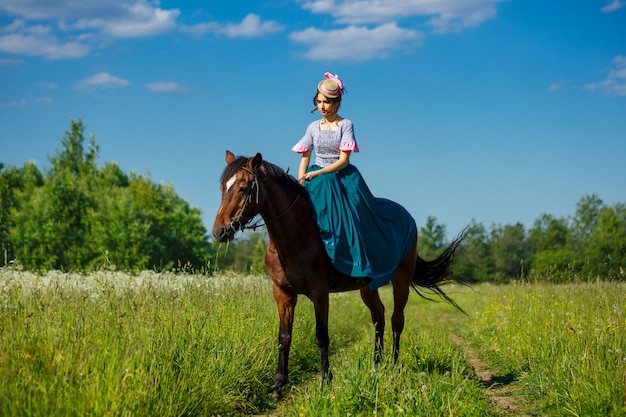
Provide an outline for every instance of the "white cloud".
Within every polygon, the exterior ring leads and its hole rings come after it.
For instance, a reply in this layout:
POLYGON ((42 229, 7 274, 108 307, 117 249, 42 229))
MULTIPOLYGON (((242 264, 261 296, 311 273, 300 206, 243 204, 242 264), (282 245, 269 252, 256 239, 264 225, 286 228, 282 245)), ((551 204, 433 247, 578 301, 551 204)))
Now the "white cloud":
POLYGON ((338 23, 353 24, 379 23, 395 21, 412 17, 424 17, 435 32, 459 31, 465 28, 476 26, 496 16, 495 4, 505 0, 442 0, 438 1, 428 0, 310 0, 304 3, 303 8, 308 9, 313 13, 328 14, 334 17, 338 23))
POLYGON ((282 26, 275 22, 271 21, 262 22, 259 16, 254 14, 249 14, 238 24, 229 24, 225 26, 224 33, 229 37, 255 37, 273 33, 283 30, 282 26))
POLYGON ((0 51, 6 53, 31 56, 41 56, 47 59, 55 60, 56 59, 81 58, 88 54, 91 49, 89 45, 74 40, 62 41, 52 36, 41 33, 37 34, 21 33, 11 33, 13 34, 0 35, 0 51))
POLYGON ((176 26, 176 20, 180 13, 178 9, 163 9, 146 0, 91 0, 87 1, 71 0, 0 0, 0 14, 15 17, 13 22, 0 28, 0 52, 30 56, 39 56, 49 59, 81 58, 88 54, 96 43, 107 38, 124 38, 153 36, 173 31, 176 26))
POLYGON ((65 0, 2 0, 0 4, 0 9, 7 15, 16 16, 20 16, 26 19, 48 20, 69 19, 87 15, 96 16, 103 16, 115 14, 115 10, 119 8, 121 1, 109 0, 91 0, 87 1, 65 0))
POLYGON ((335 24, 350 25, 345 28, 327 31, 311 28, 291 34, 290 38, 297 42, 307 44, 311 47, 304 57, 315 60, 337 59, 361 61, 389 56, 393 50, 413 47, 421 44, 424 35, 422 31, 402 28, 398 22, 411 18, 415 25, 415 19, 421 19, 424 28, 430 27, 433 33, 459 32, 467 28, 477 26, 497 16, 496 4, 505 0, 326 0, 304 0, 303 8, 315 14, 326 14, 332 16, 335 24))
POLYGON ((221 29, 220 23, 214 22, 206 22, 202 23, 193 25, 182 25, 180 29, 183 32, 195 36, 200 36, 204 35, 208 33, 219 33, 221 29))
POLYGON ((24 20, 14 20, 13 22, 9 24, 4 26, 0 26, 0 33, 10 33, 19 30, 23 29, 25 27, 25 23, 24 20))
POLYGON ((626 56, 619 55, 612 60, 612 68, 610 69, 606 79, 602 81, 588 84, 583 87, 587 90, 602 93, 607 95, 626 96, 626 56))
MULTIPOLYGON (((153 6, 153 2, 145 0, 32 0, 1 0, 0 5, 0 11, 4 11, 6 15, 32 20, 49 21, 66 21, 101 19, 105 21, 128 20, 142 20, 151 15, 156 11, 163 10, 158 7, 153 6)), ((173 8, 172 13, 178 10, 173 8)))
POLYGON ((111 88, 120 88, 132 85, 129 81, 116 77, 106 72, 101 72, 82 80, 75 85, 75 89, 84 92, 91 92, 100 91, 111 88))
POLYGON ((423 35, 418 31, 399 28, 395 23, 386 23, 371 29, 361 26, 350 26, 344 29, 325 31, 313 28, 309 28, 303 31, 291 33, 290 37, 293 41, 308 45, 310 49, 305 54, 306 58, 312 60, 334 60, 363 61, 388 56, 391 50, 411 47, 421 44, 423 35))
POLYGON ((74 26, 77 29, 96 29, 109 36, 119 38, 145 37, 158 35, 172 31, 176 25, 176 20, 180 13, 179 9, 167 10, 155 8, 144 2, 139 2, 131 5, 124 5, 123 9, 127 12, 122 15, 113 18, 105 19, 99 17, 93 18, 79 19, 74 26))
POLYGON ((626 4, 623 0, 612 0, 610 3, 601 8, 601 11, 605 13, 610 13, 620 9, 626 4))
POLYGON ((145 85, 146 89, 151 92, 185 92, 190 90, 186 87, 181 85, 175 82, 163 81, 149 83, 145 85))
POLYGON ((193 35, 203 35, 208 33, 212 33, 226 36, 231 38, 242 37, 250 38, 259 37, 278 32, 283 31, 285 27, 274 21, 262 21, 260 17, 254 13, 250 13, 239 23, 229 23, 224 25, 216 22, 208 22, 190 26, 185 26, 181 28, 182 31, 193 35))

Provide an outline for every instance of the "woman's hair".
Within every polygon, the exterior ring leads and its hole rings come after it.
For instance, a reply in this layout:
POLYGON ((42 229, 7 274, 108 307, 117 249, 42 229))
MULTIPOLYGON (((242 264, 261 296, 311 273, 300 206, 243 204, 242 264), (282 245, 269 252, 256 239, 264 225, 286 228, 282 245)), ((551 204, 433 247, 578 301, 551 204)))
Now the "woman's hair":
POLYGON ((314 107, 311 111, 311 113, 315 113, 318 110, 317 105, 317 96, 320 94, 324 95, 330 103, 336 106, 336 110, 338 113, 341 103, 341 99, 342 95, 340 95, 334 98, 331 98, 326 96, 318 90, 317 90, 315 96, 314 94, 313 101, 314 107))

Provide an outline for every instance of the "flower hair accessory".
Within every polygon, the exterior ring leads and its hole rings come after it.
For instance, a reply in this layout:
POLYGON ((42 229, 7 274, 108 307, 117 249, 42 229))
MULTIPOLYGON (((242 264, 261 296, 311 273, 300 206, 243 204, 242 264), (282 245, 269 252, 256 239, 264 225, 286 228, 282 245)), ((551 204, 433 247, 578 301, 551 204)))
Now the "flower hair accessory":
POLYGON ((318 83, 318 91, 327 97, 331 98, 335 98, 339 97, 344 94, 345 90, 344 84, 337 74, 332 74, 327 71, 324 75, 324 79, 318 83))
POLYGON ((338 84, 340 91, 341 89, 341 93, 343 93, 344 87, 342 80, 339 78, 338 74, 334 74, 334 75, 328 72, 327 71, 324 75, 324 76, 326 79, 335 81, 338 84))

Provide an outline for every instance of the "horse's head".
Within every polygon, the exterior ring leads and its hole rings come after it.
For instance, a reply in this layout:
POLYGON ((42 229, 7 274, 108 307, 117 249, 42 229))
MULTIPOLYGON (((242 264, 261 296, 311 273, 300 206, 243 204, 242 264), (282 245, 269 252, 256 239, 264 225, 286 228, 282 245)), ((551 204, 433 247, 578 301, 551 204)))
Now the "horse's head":
POLYGON ((216 241, 223 242, 234 239, 235 231, 240 230, 258 214, 261 206, 259 199, 261 196, 258 173, 263 161, 260 152, 251 158, 241 157, 235 157, 233 153, 226 151, 226 158, 227 166, 222 174, 220 187, 222 194, 221 204, 218 210, 213 227, 213 235, 216 241))

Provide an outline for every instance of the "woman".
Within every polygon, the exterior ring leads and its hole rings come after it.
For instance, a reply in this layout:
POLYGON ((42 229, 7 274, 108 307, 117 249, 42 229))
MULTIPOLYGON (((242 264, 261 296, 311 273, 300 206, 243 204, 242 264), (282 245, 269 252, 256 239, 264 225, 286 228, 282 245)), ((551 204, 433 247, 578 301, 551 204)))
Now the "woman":
POLYGON ((398 204, 388 200, 374 197, 357 169, 349 160, 352 152, 359 152, 352 122, 338 114, 345 89, 341 78, 326 72, 323 80, 319 82, 313 100, 315 107, 312 112, 319 111, 323 118, 309 124, 304 137, 291 149, 302 155, 298 176, 300 182, 309 192, 320 234, 335 268, 346 275, 371 278, 370 288, 375 289, 386 284, 394 277, 397 264, 410 251, 416 231, 416 226, 412 217, 398 204), (315 163, 310 167, 310 161, 315 150, 315 163))

